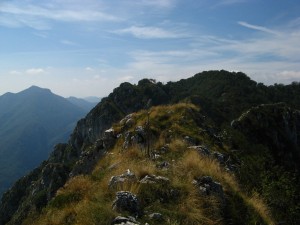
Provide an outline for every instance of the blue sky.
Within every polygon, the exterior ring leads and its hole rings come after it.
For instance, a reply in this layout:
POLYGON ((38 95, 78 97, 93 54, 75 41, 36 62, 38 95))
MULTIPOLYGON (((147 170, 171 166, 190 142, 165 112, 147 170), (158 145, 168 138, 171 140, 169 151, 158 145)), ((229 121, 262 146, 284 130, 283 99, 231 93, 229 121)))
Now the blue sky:
POLYGON ((18 92, 32 85, 50 88, 53 92, 66 97, 105 96, 121 83, 126 81, 134 83, 145 77, 152 78, 162 82, 173 81, 188 77, 205 70, 217 70, 242 71, 255 80, 266 84, 281 83, 287 84, 293 81, 300 81, 300 1, 294 0, 108 0, 0 0, 0 94, 7 92, 18 92))

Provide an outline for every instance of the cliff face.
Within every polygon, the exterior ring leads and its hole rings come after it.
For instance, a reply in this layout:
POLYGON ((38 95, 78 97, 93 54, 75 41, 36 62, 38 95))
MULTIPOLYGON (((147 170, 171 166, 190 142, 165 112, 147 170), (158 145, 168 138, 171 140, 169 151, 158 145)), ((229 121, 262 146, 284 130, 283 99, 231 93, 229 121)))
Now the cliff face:
POLYGON ((237 156, 242 162, 239 175, 241 181, 249 192, 257 191, 267 201, 278 221, 288 224, 298 224, 300 220, 300 178, 299 174, 300 156, 300 111, 292 108, 284 103, 279 103, 275 104, 267 104, 254 107, 245 112, 236 120, 232 121, 232 127, 239 131, 238 136, 243 135, 236 147, 241 149, 237 156))
MULTIPOLYGON (((123 83, 104 99, 83 119, 78 122, 68 143, 56 145, 48 160, 44 161, 41 165, 26 176, 22 178, 3 196, 0 206, 0 224, 21 224, 28 214, 37 213, 53 199, 59 189, 69 181, 81 175, 90 175, 99 161, 123 138, 122 148, 132 142, 143 143, 147 137, 147 115, 141 114, 142 122, 124 116, 153 106, 169 104, 182 101, 191 102, 202 108, 202 113, 196 113, 194 107, 185 109, 189 114, 181 112, 171 117, 174 109, 159 108, 164 115, 156 116, 152 114, 152 123, 160 125, 152 129, 152 136, 162 139, 167 144, 176 137, 180 137, 186 143, 191 146, 205 144, 199 148, 195 147, 202 154, 210 155, 232 172, 246 171, 248 167, 243 169, 243 162, 253 165, 253 161, 242 158, 242 155, 246 155, 244 149, 251 147, 252 143, 265 145, 274 153, 274 157, 284 170, 287 164, 279 162, 282 156, 287 160, 292 160, 295 167, 294 159, 299 157, 299 112, 281 104, 260 106, 255 107, 246 112, 233 123, 234 131, 243 136, 246 141, 229 140, 226 127, 234 115, 241 115, 246 109, 264 103, 272 102, 268 94, 271 89, 262 85, 258 85, 243 74, 232 73, 221 71, 214 71, 196 75, 188 79, 169 83, 165 85, 145 79, 134 85, 127 83, 123 83), (123 127, 117 127, 117 132, 108 128, 125 117, 123 127), (206 146, 225 151, 228 155, 223 155, 207 150, 206 146), (172 125, 173 129, 166 129, 172 125), (238 154, 234 148, 238 148, 238 154), (232 159, 236 161, 230 164, 232 159), (228 152, 231 147, 233 151, 228 152), (245 160, 240 163, 240 159, 245 160)), ((245 197, 232 194, 228 203, 228 221, 234 217, 236 221, 240 221, 230 207, 236 208, 237 204, 245 197)), ((203 192, 203 187, 209 185, 219 190, 214 180, 209 178, 195 177, 195 182, 203 192)), ((249 187, 246 191, 250 193, 256 188, 262 192, 267 188, 261 183, 257 186, 247 184, 240 178, 242 184, 249 187)), ((291 101, 295 107, 300 104, 295 98, 291 97, 291 101)), ((168 151, 168 145, 159 147, 164 151, 168 151)), ((160 166, 167 166, 169 162, 161 162, 160 166)), ((246 207, 244 213, 248 214, 251 210, 246 207)), ((218 196, 222 196, 221 191, 217 191, 218 196)), ((145 160, 139 157, 140 162, 145 160)), ((261 173, 266 168, 261 168, 261 173)), ((276 99, 280 99, 279 93, 276 99)))
POLYGON ((69 144, 76 149, 80 149, 84 143, 94 143, 104 131, 110 127, 113 123, 119 120, 126 115, 139 110, 144 109, 151 98, 153 105, 164 104, 168 102, 168 94, 160 87, 156 84, 146 79, 139 82, 138 86, 127 83, 123 83, 110 94, 107 98, 103 98, 100 104, 99 104, 83 119, 79 121, 70 139, 69 144))
POLYGON ((260 143, 268 147, 274 156, 278 163, 283 163, 286 167, 293 168, 299 171, 300 153, 300 111, 293 109, 284 103, 280 103, 276 104, 269 104, 261 105, 252 108, 246 112, 239 118, 232 122, 232 126, 239 130, 244 134, 252 141, 256 143, 260 143))

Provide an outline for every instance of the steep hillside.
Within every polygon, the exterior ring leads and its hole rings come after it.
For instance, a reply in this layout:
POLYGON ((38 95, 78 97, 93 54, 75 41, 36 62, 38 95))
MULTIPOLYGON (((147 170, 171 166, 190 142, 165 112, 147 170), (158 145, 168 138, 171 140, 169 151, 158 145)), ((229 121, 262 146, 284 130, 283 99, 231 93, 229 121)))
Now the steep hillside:
POLYGON ((210 71, 198 74, 188 79, 164 84, 146 79, 142 80, 136 85, 123 83, 104 99, 83 119, 78 122, 67 144, 58 144, 47 160, 29 174, 21 179, 3 196, 0 206, 0 224, 111 224, 113 219, 119 214, 125 217, 117 219, 113 224, 119 224, 127 220, 133 220, 129 215, 134 216, 140 222, 154 224, 275 224, 274 221, 289 224, 299 224, 299 201, 292 201, 293 196, 299 196, 299 172, 294 165, 299 165, 296 157, 299 150, 299 135, 297 111, 300 107, 300 84, 268 87, 250 80, 244 73, 232 73, 225 71, 210 71), (283 107, 279 104, 272 104, 283 101, 288 105, 283 107), (278 137, 277 141, 265 141, 274 137, 278 137), (287 98, 288 93, 294 94, 287 98), (258 106, 264 103, 268 106, 258 106), (157 219, 163 222, 153 222, 157 219))
MULTIPOLYGON (((227 146, 218 146, 216 139, 205 132, 199 133, 199 128, 209 127, 213 126, 196 106, 186 103, 169 106, 158 106, 150 109, 149 125, 146 111, 130 114, 107 131, 114 139, 115 145, 106 151, 93 169, 90 174, 72 177, 56 195, 41 214, 32 214, 23 222, 26 224, 110 224, 115 220, 114 224, 121 224, 116 221, 132 221, 132 224, 191 224, 250 224, 274 224, 273 220, 268 213, 267 208, 259 198, 247 195, 240 189, 239 185, 230 169, 234 167, 234 162, 227 159, 229 155, 227 146), (150 150, 148 155, 148 145, 150 150)), ((89 151, 94 151, 97 147, 96 143, 89 147, 89 151)))
POLYGON ((271 208, 278 221, 287 224, 299 224, 300 220, 300 178, 299 174, 300 156, 300 111, 294 109, 283 103, 260 105, 250 109, 241 115, 238 119, 233 121, 232 126, 236 129, 230 134, 235 137, 231 139, 233 148, 237 149, 237 157, 241 159, 243 163, 239 171, 239 178, 245 189, 250 193, 254 191, 259 192, 271 208))
POLYGON ((17 94, 7 93, 0 97, 0 187, 0 195, 18 178, 26 174, 48 157, 50 152, 55 144, 59 142, 63 142, 67 141, 72 130, 74 129, 76 121, 85 115, 85 111, 69 102, 63 98, 52 93, 48 90, 34 86, 17 94))

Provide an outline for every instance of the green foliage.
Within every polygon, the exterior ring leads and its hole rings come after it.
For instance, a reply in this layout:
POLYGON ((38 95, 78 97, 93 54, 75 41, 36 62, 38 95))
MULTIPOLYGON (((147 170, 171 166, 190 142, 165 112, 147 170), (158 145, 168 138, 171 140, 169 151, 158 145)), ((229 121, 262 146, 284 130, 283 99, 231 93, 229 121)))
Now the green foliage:
POLYGON ((261 192, 263 196, 267 201, 270 206, 274 211, 279 221, 284 221, 288 224, 299 224, 300 218, 300 189, 299 176, 293 173, 285 171, 284 169, 277 166, 274 166, 272 170, 269 170, 265 172, 262 177, 262 188, 261 192))
MULTIPOLYGON (((109 163, 101 161, 89 179, 83 179, 80 183, 77 176, 69 181, 77 187, 86 187, 77 197, 76 191, 65 191, 73 188, 68 186, 55 198, 39 220, 40 224, 75 224, 109 224, 116 213, 110 208, 115 194, 106 187, 110 177, 122 173, 129 168, 137 174, 151 174, 164 175, 170 178, 171 185, 153 185, 147 186, 136 184, 131 186, 126 183, 126 188, 140 195, 146 211, 158 211, 166 215, 166 219, 162 224, 273 224, 272 218, 264 209, 260 212, 258 206, 248 197, 257 192, 272 206, 272 211, 277 220, 292 224, 299 224, 299 200, 293 201, 293 196, 299 196, 299 173, 292 170, 298 162, 294 157, 297 153, 288 142, 282 142, 286 130, 277 125, 280 117, 276 117, 273 111, 261 111, 262 121, 256 120, 258 115, 252 115, 242 129, 230 130, 229 125, 232 120, 237 118, 244 112, 257 105, 283 101, 297 108, 300 108, 299 95, 300 97, 299 84, 266 86, 258 84, 242 73, 229 72, 221 70, 204 72, 187 79, 163 84, 150 79, 143 79, 136 85, 124 83, 94 108, 84 119, 79 122, 67 146, 60 147, 57 151, 58 163, 68 163, 67 167, 71 169, 78 159, 81 150, 93 145, 103 132, 126 115, 146 108, 148 102, 152 98, 152 106, 165 105, 151 108, 150 113, 151 150, 159 153, 161 147, 168 146, 165 155, 156 159, 146 158, 139 145, 130 146, 127 150, 122 149, 124 136, 118 139, 112 153, 104 156, 109 163), (198 196, 191 183, 195 176, 208 175, 221 182, 224 188, 228 207, 223 210, 215 199, 198 196), (183 159, 190 150, 187 145, 206 145, 211 151, 226 152, 238 167, 235 172, 240 184, 235 181, 234 176, 224 171, 215 160, 192 154, 183 159), (156 166, 164 160, 170 162, 170 170, 160 170, 156 166), (180 201, 170 193, 171 189, 178 191, 180 201), (192 143, 182 139, 188 135, 192 143), (179 103, 181 104, 169 106, 166 104, 179 103), (165 195, 168 201, 161 201, 165 195), (286 144, 284 148, 280 147, 282 143, 286 144), (292 166, 288 166, 289 161, 292 166)), ((120 124, 113 125, 118 135, 128 131, 134 132, 135 126, 147 126, 147 113, 145 110, 134 114, 132 127, 127 128, 120 124)), ((43 202, 44 196, 37 196, 36 202, 43 202)), ((141 221, 148 222, 147 217, 141 217, 141 221)), ((28 194, 20 193, 20 199, 28 194)), ((25 202, 13 201, 20 205, 25 202)))
MULTIPOLYGON (((300 207, 299 198, 300 194, 299 191, 300 189, 299 174, 293 170, 290 169, 290 165, 286 167, 284 158, 281 162, 278 162, 277 153, 264 142, 264 145, 255 143, 252 138, 248 139, 241 133, 236 130, 231 132, 234 149, 238 149, 236 153, 238 158, 241 160, 241 164, 238 175, 239 180, 244 188, 249 194, 257 192, 264 198, 270 207, 275 219, 293 225, 299 224, 300 218, 300 207)), ((255 136, 258 135, 260 139, 262 134, 258 132, 251 132, 251 136, 255 136)), ((255 124, 254 120, 251 124, 254 126, 261 126, 261 124, 255 124)), ((264 132, 273 132, 273 129, 264 132)), ((291 166, 295 161, 290 161, 291 166)), ((293 160, 297 160, 295 157, 293 160)))

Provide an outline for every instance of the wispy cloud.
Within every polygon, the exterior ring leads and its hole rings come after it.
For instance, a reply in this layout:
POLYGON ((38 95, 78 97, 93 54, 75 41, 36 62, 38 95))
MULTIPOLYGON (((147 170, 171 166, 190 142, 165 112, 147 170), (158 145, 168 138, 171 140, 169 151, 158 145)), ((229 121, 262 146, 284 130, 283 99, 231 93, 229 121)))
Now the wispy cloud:
POLYGON ((16 70, 11 70, 13 71, 9 71, 9 74, 14 75, 18 75, 23 74, 21 72, 16 70))
MULTIPOLYGON (((234 51, 242 56, 251 56, 257 59, 261 59, 261 56, 268 56, 266 57, 273 61, 275 56, 277 60, 290 60, 291 62, 300 60, 300 48, 299 44, 300 36, 300 30, 282 30, 279 32, 275 32, 276 35, 261 35, 250 39, 236 40, 232 41, 232 42, 225 45, 217 46, 220 50, 234 51)), ((268 29, 267 32, 263 29, 268 34, 271 32, 268 29)), ((253 30, 261 30, 261 28, 256 29, 257 27, 253 30)))
POLYGON ((208 49, 196 49, 198 48, 190 49, 183 50, 161 51, 137 51, 133 52, 130 54, 133 59, 137 62, 150 62, 160 64, 164 63, 173 64, 181 64, 181 65, 185 63, 199 61, 218 56, 218 53, 212 51, 208 49))
POLYGON ((46 72, 44 69, 40 68, 32 68, 25 71, 25 73, 29 75, 38 75, 42 74, 46 72))
POLYGON ((0 12, 2 14, 0 18, 0 25, 4 26, 13 27, 28 26, 40 30, 45 30, 51 27, 48 21, 73 22, 89 22, 120 21, 120 18, 111 14, 103 12, 100 8, 83 7, 80 9, 71 8, 72 4, 67 7, 65 3, 62 8, 59 8, 59 5, 54 7, 50 4, 44 4, 37 5, 17 3, 16 1, 11 3, 1 3, 0 12))
POLYGON ((159 80, 165 81, 177 76, 179 77, 183 74, 192 74, 203 70, 218 69, 237 70, 245 72, 251 76, 255 80, 269 84, 276 82, 289 83, 294 80, 300 80, 300 69, 299 65, 300 57, 300 48, 299 44, 300 36, 300 29, 285 27, 278 27, 273 30, 265 27, 249 24, 245 22, 240 22, 239 24, 248 28, 253 32, 252 38, 236 39, 227 39, 223 37, 208 35, 204 36, 198 35, 190 39, 191 43, 183 49, 178 46, 168 51, 135 51, 130 54, 132 60, 128 65, 128 73, 134 74, 138 73, 142 74, 149 71, 159 80), (259 33, 259 35, 254 34, 259 33))
POLYGON ((300 26, 300 17, 297 17, 297 18, 293 20, 288 23, 288 26, 292 28, 296 28, 294 27, 299 28, 300 26))
POLYGON ((77 46, 79 45, 75 42, 68 40, 61 40, 60 42, 65 45, 72 46, 77 46))
POLYGON ((47 38, 48 38, 48 34, 47 33, 39 32, 34 32, 33 34, 39 37, 44 39, 47 38))
POLYGON ((177 1, 171 0, 141 0, 137 2, 140 2, 138 3, 143 5, 146 6, 152 6, 162 8, 170 8, 174 6, 176 2, 177 1))
POLYGON ((247 2, 247 0, 220 0, 219 3, 219 4, 228 5, 234 4, 247 2))
POLYGON ((90 67, 86 67, 85 70, 89 72, 93 72, 94 70, 94 69, 90 67))
POLYGON ((25 75, 23 74, 30 75, 40 75, 46 73, 46 69, 40 68, 31 68, 24 71, 25 70, 13 70, 9 71, 9 74, 12 75, 25 75))
POLYGON ((176 32, 177 31, 172 31, 158 27, 150 26, 131 26, 131 27, 114 31, 114 33, 121 34, 130 34, 137 38, 146 39, 157 39, 172 38, 176 38, 185 37, 186 35, 187 34, 176 32))
POLYGON ((238 24, 247 28, 260 31, 267 33, 273 34, 275 35, 279 35, 280 33, 276 31, 269 29, 265 27, 251 24, 248 23, 243 21, 239 21, 238 24))
POLYGON ((213 8, 221 7, 224 6, 229 6, 237 4, 245 3, 249 1, 250 0, 217 0, 217 2, 214 6, 213 4, 213 8))

